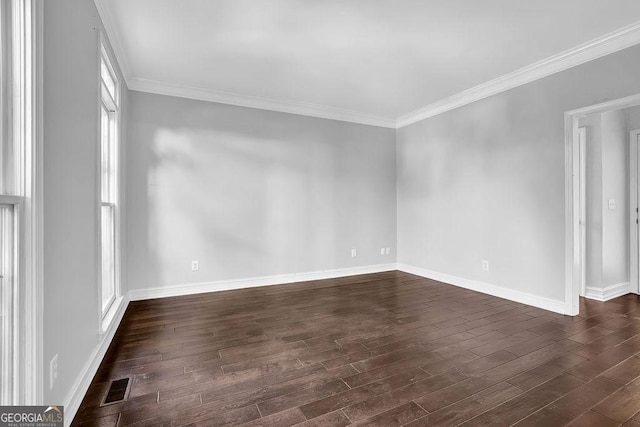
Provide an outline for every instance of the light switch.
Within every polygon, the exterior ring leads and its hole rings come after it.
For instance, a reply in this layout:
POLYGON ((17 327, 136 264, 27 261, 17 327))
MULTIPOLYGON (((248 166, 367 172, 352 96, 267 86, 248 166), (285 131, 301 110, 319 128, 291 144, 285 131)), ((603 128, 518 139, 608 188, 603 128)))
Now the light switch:
POLYGON ((609 199, 608 202, 608 209, 611 210, 615 210, 616 208, 616 204, 615 199, 609 199))

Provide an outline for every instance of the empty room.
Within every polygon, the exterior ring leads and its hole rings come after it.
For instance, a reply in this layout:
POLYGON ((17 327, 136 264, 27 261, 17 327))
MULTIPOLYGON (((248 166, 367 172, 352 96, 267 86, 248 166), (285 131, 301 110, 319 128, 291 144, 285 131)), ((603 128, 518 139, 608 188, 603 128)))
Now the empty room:
POLYGON ((640 226, 640 2, 633 0, 396 0, 1 0, 0 19, 0 426, 426 426, 640 426, 640 226))

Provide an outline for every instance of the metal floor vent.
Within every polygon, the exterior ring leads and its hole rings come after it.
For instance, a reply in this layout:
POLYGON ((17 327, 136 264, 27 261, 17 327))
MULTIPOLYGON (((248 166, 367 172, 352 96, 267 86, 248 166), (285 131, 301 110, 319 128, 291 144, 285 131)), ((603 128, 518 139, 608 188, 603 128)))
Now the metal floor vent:
POLYGON ((128 394, 128 390, 129 386, 130 378, 125 378, 121 379, 115 380, 112 381, 104 400, 103 404, 101 406, 112 404, 124 401, 128 394))

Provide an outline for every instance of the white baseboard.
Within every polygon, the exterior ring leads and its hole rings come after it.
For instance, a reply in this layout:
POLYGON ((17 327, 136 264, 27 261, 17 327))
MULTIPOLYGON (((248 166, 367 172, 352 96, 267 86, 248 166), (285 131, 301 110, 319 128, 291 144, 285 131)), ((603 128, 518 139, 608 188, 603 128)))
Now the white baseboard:
POLYGON ((88 389, 106 353, 119 326, 130 300, 127 293, 120 301, 112 321, 106 331, 99 335, 99 342, 96 346, 77 377, 64 403, 64 422, 65 426, 69 426, 73 420, 88 389))
POLYGON ((622 282, 617 284, 611 285, 603 288, 593 287, 587 287, 585 297, 591 299, 602 301, 606 301, 626 294, 630 292, 630 282, 622 282))
POLYGON ((329 279, 364 274, 376 273, 395 270, 398 268, 394 262, 389 264, 384 264, 360 267, 341 269, 328 270, 304 273, 268 276, 221 281, 181 284, 163 287, 159 287, 147 289, 131 290, 128 295, 131 301, 204 293, 248 288, 317 280, 329 279))
POLYGON ((528 293, 486 283, 471 280, 428 270, 418 267, 402 264, 398 264, 398 270, 408 273, 475 291, 506 299, 540 308, 562 314, 566 314, 566 306, 564 301, 551 299, 528 293))

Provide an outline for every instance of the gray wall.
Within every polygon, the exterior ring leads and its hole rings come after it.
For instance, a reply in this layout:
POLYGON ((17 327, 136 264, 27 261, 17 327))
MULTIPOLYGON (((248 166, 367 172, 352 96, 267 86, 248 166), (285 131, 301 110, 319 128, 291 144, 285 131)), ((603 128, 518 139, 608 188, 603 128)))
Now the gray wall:
POLYGON ((635 71, 640 68, 640 47, 636 46, 625 50, 397 130, 398 208, 398 262, 434 271, 491 284, 557 300, 564 300, 565 249, 564 174, 564 112, 610 99, 619 98, 640 92, 640 82, 635 71), (483 259, 490 261, 490 271, 483 271, 480 264, 483 259))
POLYGON ((632 107, 624 109, 626 120, 627 128, 627 132, 629 133, 634 130, 640 129, 640 106, 635 106, 637 107, 632 107))
POLYGON ((178 284, 195 283, 355 267, 395 262, 396 229, 395 166, 395 131, 388 129, 131 91, 128 142, 128 279, 131 289, 163 287, 178 284), (199 260, 200 271, 191 272, 190 260, 199 260), (380 255, 380 247, 391 247, 391 255, 380 255), (351 258, 350 249, 357 248, 357 257, 351 258))
MULTIPOLYGON (((99 32, 102 26, 93 2, 81 0, 61 0, 53 2, 44 1, 44 107, 44 208, 44 350, 44 402, 62 405, 99 340, 98 271, 97 253, 98 243, 98 196, 96 186, 99 175, 98 166, 99 32), (49 387, 49 360, 58 353, 58 380, 52 391, 49 387)), ((122 103, 126 106, 127 91, 124 85, 122 93, 122 103)))
POLYGON ((586 141, 585 146, 586 150, 585 191, 585 228, 586 241, 585 248, 586 287, 602 288, 602 235, 603 231, 602 226, 603 215, 602 178, 603 165, 602 160, 602 114, 598 113, 579 119, 579 126, 585 128, 586 141))
POLYGON ((628 136, 624 111, 620 110, 602 112, 602 159, 603 163, 602 200, 602 225, 603 229, 602 240, 602 261, 603 287, 617 284, 629 281, 629 235, 628 212, 629 185, 628 158, 628 136), (615 209, 609 209, 607 202, 611 199, 615 200, 615 209))

